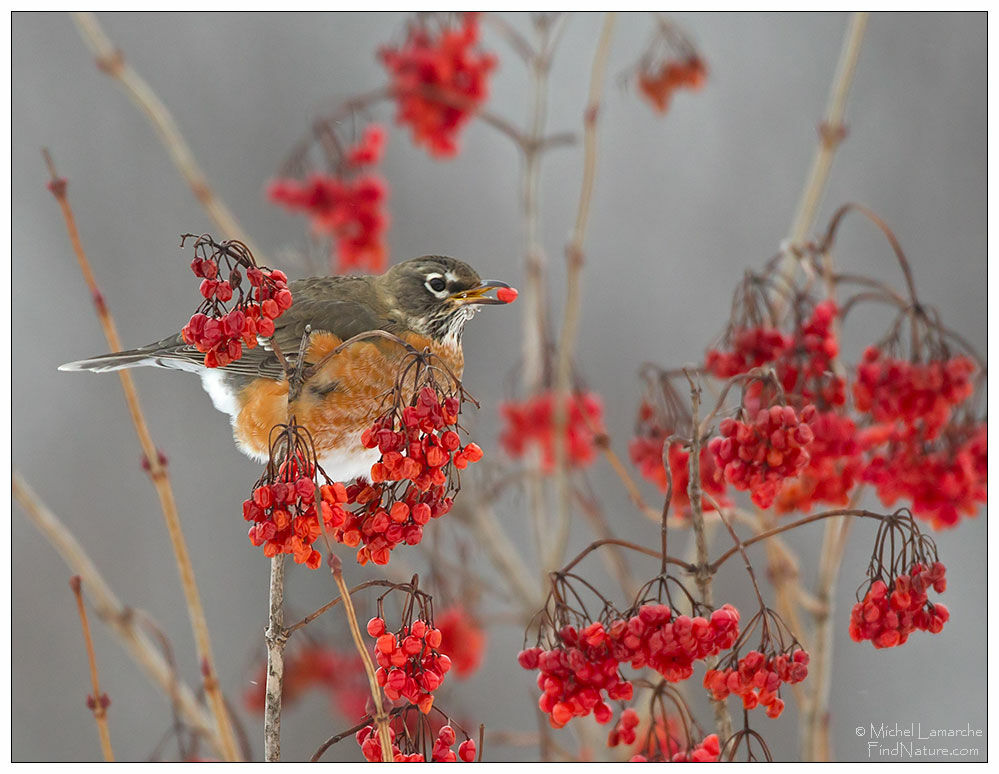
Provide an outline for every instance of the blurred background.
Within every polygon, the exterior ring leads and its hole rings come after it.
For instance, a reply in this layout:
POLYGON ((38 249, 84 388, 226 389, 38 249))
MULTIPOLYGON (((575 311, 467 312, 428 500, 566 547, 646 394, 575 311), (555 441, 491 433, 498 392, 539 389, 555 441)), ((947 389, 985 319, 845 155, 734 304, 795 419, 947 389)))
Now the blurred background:
MULTIPOLYGON (((48 147, 68 184, 81 235, 126 346, 144 345, 179 329, 197 304, 189 253, 177 250, 181 232, 217 231, 172 165, 150 126, 114 83, 100 72, 66 14, 13 14, 13 461, 77 536, 125 603, 148 611, 170 636, 183 679, 198 683, 198 665, 179 582, 153 488, 141 470, 139 449, 115 375, 59 373, 58 364, 107 351, 47 180, 40 147, 48 147)), ((640 391, 636 370, 646 360, 670 366, 697 361, 725 326, 732 290, 746 268, 759 268, 785 237, 804 181, 847 19, 845 14, 684 14, 676 17, 707 61, 710 76, 702 92, 681 92, 662 118, 621 81, 649 41, 653 22, 644 14, 621 14, 615 34, 599 135, 599 165, 589 235, 578 365, 590 388, 603 396, 612 444, 625 456, 640 391)), ((871 17, 847 111, 848 137, 838 152, 816 228, 844 201, 863 202, 887 220, 907 250, 923 300, 982 352, 986 343, 986 27, 984 14, 876 14, 871 17)), ((267 203, 263 188, 316 115, 385 81, 376 48, 401 37, 404 14, 106 14, 99 16, 112 40, 172 111, 211 183, 270 259, 296 277, 306 270, 287 255, 305 245, 305 222, 267 203)), ((134 372, 156 443, 166 453, 211 630, 222 684, 248 729, 255 757, 262 755, 261 719, 241 702, 263 654, 269 563, 247 540, 239 506, 261 469, 234 450, 227 416, 216 411, 191 375, 145 369, 134 372)), ((854 728, 874 722, 985 729, 985 512, 935 536, 948 568, 950 621, 940 636, 915 635, 903 648, 878 650, 849 641, 847 615, 869 559, 870 525, 853 528, 839 584, 831 708, 833 753, 840 761, 868 759, 854 728)), ((391 127, 384 173, 391 187, 391 261, 437 252, 465 258, 485 276, 524 282, 518 154, 505 138, 476 122, 463 134, 461 155, 441 163, 414 146, 384 104, 373 115, 391 127)), ((96 760, 100 747, 84 700, 91 688, 66 566, 15 505, 12 521, 12 755, 14 760, 96 760)), ((502 604, 486 596, 480 611, 491 627, 486 663, 468 682, 453 682, 442 700, 454 714, 486 724, 488 760, 536 760, 535 747, 489 743, 489 731, 536 732, 534 677, 514 664, 523 634, 504 620, 502 604)), ((112 698, 109 730, 119 759, 144 760, 171 726, 169 708, 101 623, 93 623, 102 686, 112 698)), ((492 460, 501 460, 497 406, 516 379, 522 309, 483 312, 465 332, 466 386, 483 404, 473 419, 474 437, 492 460)), ((542 237, 552 268, 552 317, 560 320, 564 245, 575 213, 582 162, 579 144, 547 154, 542 172, 542 237)), ((581 14, 571 20, 552 69, 549 130, 579 132, 600 16, 581 14)), ((328 711, 329 698, 315 692, 286 713, 282 729, 284 759, 306 760, 325 737, 352 724, 328 711)), ((842 230, 835 257, 843 267, 902 284, 887 243, 859 219, 842 230)), ((522 126, 528 114, 526 68, 488 27, 484 45, 499 55, 489 108, 522 126)), ((640 543, 658 540, 656 527, 636 514, 606 463, 589 472, 617 533, 640 543)), ((292 566, 288 573, 289 619, 315 608, 332 596, 330 577, 292 566)), ((753 719, 779 760, 797 757, 796 707, 792 699, 780 720, 753 719)), ((848 361, 883 330, 889 319, 872 313, 854 317, 843 335, 848 361)), ((512 539, 527 550, 529 531, 522 500, 511 496, 496 505, 512 539)), ((715 598, 745 605, 751 596, 735 561, 722 572, 715 598)), ((821 526, 793 534, 806 581, 813 578, 821 526)), ((346 644, 339 614, 332 613, 315 633, 346 644)), ((330 750, 327 759, 360 759, 350 740, 330 750)), ((572 551, 593 539, 582 518, 573 531, 572 551)), ((509 23, 528 34, 530 18, 511 13, 509 23)), ((473 544, 468 564, 488 566, 473 544)), ((418 570, 423 559, 413 550, 403 558, 418 570)), ((468 535, 445 519, 436 529, 468 535)), ((372 575, 352 567, 350 581, 372 575)))

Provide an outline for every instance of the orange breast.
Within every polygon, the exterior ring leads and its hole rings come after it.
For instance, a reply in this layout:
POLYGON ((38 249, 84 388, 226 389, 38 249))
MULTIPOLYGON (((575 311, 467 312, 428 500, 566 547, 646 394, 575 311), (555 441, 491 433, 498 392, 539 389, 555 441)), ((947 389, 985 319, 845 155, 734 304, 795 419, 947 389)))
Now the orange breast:
MULTIPOLYGON (((292 406, 288 407, 288 381, 257 379, 242 390, 238 397, 240 410, 233 424, 235 438, 245 452, 261 457, 268 455, 270 431, 275 425, 285 423, 292 414, 312 435, 318 454, 334 449, 346 451, 355 446, 360 453, 359 434, 386 410, 400 370, 409 358, 408 352, 398 344, 382 339, 358 341, 332 357, 305 385, 292 406)), ((401 337, 418 350, 429 347, 459 379, 462 373, 463 357, 460 347, 446 347, 414 333, 401 337)), ((343 342, 330 333, 319 333, 312 336, 306 356, 306 362, 317 363, 343 342)), ((403 397, 409 400, 411 391, 403 397)))

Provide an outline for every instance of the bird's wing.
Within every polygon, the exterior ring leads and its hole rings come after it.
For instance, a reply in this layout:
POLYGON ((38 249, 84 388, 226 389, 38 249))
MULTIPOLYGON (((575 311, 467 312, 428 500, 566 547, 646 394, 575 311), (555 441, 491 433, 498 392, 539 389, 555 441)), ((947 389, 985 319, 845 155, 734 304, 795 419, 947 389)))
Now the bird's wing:
MULTIPOLYGON (((369 278, 341 277, 326 277, 292 282, 289 287, 293 296, 293 305, 275 321, 275 334, 253 349, 244 349, 242 358, 219 369, 230 376, 248 378, 265 377, 275 379, 283 378, 283 369, 274 351, 275 343, 292 366, 295 362, 306 326, 311 326, 312 332, 328 332, 343 340, 371 330, 397 331, 399 326, 388 316, 385 305, 372 289, 369 278)), ((185 344, 179 334, 154 345, 156 359, 203 363, 204 355, 194 347, 185 344)))

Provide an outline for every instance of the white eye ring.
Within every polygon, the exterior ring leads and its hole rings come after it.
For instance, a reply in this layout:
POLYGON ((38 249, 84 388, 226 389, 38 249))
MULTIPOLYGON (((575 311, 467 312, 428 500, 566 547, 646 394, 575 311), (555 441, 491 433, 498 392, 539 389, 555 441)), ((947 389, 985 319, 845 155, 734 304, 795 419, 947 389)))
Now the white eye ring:
POLYGON ((443 299, 448 296, 446 283, 442 275, 434 273, 427 276, 425 286, 430 293, 439 299, 443 299), (442 286, 438 289, 435 289, 432 284, 436 282, 442 286))

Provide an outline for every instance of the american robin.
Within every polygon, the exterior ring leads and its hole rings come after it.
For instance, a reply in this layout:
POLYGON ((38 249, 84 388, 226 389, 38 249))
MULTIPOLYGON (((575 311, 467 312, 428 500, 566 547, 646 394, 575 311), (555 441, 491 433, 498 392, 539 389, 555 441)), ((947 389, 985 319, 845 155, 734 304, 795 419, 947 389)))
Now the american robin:
POLYGON ((293 305, 276 320, 274 334, 225 367, 205 368, 204 354, 185 342, 179 333, 147 346, 61 365, 59 370, 104 372, 139 366, 156 366, 198 373, 216 408, 230 415, 237 447, 259 462, 268 459, 270 430, 292 416, 311 433, 320 464, 335 481, 367 475, 380 452, 364 448, 359 437, 383 411, 380 398, 393 388, 399 367, 411 350, 388 338, 361 339, 324 361, 288 406, 289 384, 274 347, 274 342, 294 368, 307 325, 312 329, 304 356, 307 366, 319 363, 343 342, 359 334, 375 330, 389 332, 419 351, 429 349, 460 378, 463 370, 461 339, 464 325, 484 305, 505 303, 516 295, 505 282, 483 280, 463 261, 443 256, 426 256, 399 263, 382 275, 311 278, 290 282, 293 305), (504 300, 487 295, 491 290, 503 288, 504 300))

